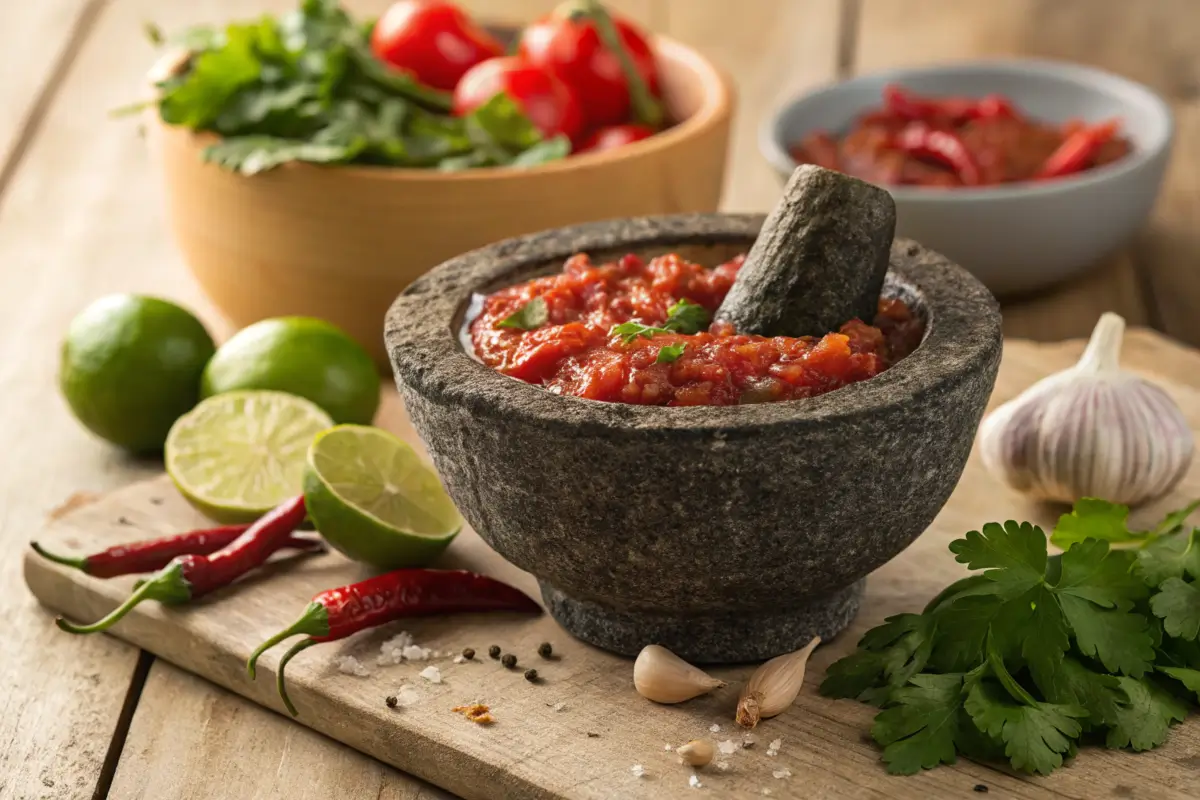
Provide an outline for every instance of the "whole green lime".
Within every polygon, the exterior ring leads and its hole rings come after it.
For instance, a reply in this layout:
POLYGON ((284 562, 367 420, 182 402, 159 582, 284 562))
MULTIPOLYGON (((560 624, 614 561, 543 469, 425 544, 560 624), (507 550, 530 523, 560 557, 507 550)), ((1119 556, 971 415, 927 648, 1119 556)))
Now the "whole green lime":
POLYGON ((240 331, 219 348, 202 374, 201 391, 204 397, 231 391, 250 390, 270 390, 290 393, 309 400, 325 410, 336 423, 370 424, 379 405, 380 377, 370 355, 355 341, 336 326, 319 319, 304 317, 281 317, 258 322, 240 331))
POLYGON ((187 310, 159 298, 123 294, 103 297, 90 305, 71 322, 61 349, 59 386, 74 415, 94 434, 134 453, 160 450, 173 423, 199 401, 201 373, 214 351, 214 343, 202 324, 187 310))

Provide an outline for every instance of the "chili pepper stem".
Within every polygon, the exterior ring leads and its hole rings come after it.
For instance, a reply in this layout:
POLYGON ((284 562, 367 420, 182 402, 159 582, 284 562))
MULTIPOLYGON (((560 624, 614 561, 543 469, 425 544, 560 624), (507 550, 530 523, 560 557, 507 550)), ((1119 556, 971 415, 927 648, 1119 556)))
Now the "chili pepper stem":
POLYGON ((191 589, 183 574, 182 564, 174 563, 164 568, 158 575, 146 581, 130 595, 128 599, 106 616, 91 625, 77 625, 60 616, 55 620, 57 627, 64 631, 75 634, 87 634, 105 631, 121 619, 144 600, 155 600, 168 604, 185 602, 191 597, 191 589))
POLYGON ((287 693, 285 681, 285 666, 296 654, 318 643, 313 638, 306 638, 295 645, 287 651, 281 659, 279 664, 276 678, 277 690, 287 709, 293 717, 298 716, 298 712, 287 693))
POLYGON ((88 572, 86 557, 69 557, 55 554, 46 550, 38 542, 34 541, 30 543, 32 549, 42 557, 50 561, 78 569, 86 573, 88 572))
POLYGON ((286 639, 298 634, 321 637, 329 635, 330 629, 327 609, 319 603, 311 602, 301 615, 293 624, 263 642, 251 655, 247 661, 247 672, 252 681, 256 678, 256 665, 259 658, 264 652, 286 639))
POLYGON ((662 127, 664 114, 661 103, 654 97, 630 55, 610 14, 599 0, 578 0, 576 6, 582 14, 591 20, 602 43, 617 59, 625 76, 635 121, 648 126, 657 131, 662 127))

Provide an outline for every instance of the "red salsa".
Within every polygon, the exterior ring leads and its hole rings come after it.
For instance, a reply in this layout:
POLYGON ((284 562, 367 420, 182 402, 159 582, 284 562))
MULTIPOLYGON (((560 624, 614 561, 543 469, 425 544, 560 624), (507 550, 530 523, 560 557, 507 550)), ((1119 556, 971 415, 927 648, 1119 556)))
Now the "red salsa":
POLYGON ((824 337, 766 337, 738 334, 726 323, 707 324, 729 290, 742 263, 741 256, 710 270, 672 253, 647 261, 629 254, 610 264, 594 265, 585 253, 571 257, 559 273, 503 289, 487 296, 469 331, 477 356, 491 368, 554 392, 602 401, 657 405, 730 405, 800 399, 814 396, 875 376, 915 349, 923 336, 923 323, 903 301, 882 298, 873 325, 854 318, 824 337), (694 334, 672 331, 672 309, 689 305, 701 323, 694 334), (658 329, 628 334, 644 326, 658 329))
POLYGON ((820 130, 791 145, 790 152, 796 162, 816 164, 877 184, 939 187, 988 186, 1015 182, 1045 180, 1069 176, 1119 160, 1131 152, 1130 140, 1120 135, 1117 119, 1091 125, 1075 119, 1064 124, 1051 124, 1030 119, 1008 99, 998 94, 979 98, 921 96, 893 84, 884 88, 881 106, 863 115, 839 137, 820 130))

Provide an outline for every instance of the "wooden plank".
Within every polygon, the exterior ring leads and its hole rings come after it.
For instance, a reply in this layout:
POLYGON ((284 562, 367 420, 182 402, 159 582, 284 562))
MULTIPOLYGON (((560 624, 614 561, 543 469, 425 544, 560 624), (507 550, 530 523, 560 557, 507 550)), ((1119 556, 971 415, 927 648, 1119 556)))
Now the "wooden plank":
MULTIPOLYGON (((718 740, 731 735, 731 716, 738 685, 750 668, 712 670, 732 684, 727 689, 676 708, 653 707, 630 691, 630 662, 572 641, 551 619, 463 618, 414 620, 307 652, 289 665, 289 683, 303 723, 469 798, 530 797, 576 798, 690 796, 687 772, 663 748, 705 734, 714 722, 722 725, 718 740), (468 644, 480 652, 493 641, 539 667, 547 682, 534 687, 490 661, 458 665, 439 660, 446 682, 433 686, 416 677, 423 664, 378 667, 364 679, 339 673, 330 660, 350 653, 371 666, 379 644, 400 629, 411 631, 423 645, 451 653, 468 644), (447 712, 450 705, 477 699, 492 704, 499 722, 484 730, 447 712), (399 712, 385 708, 381 698, 403 682, 417 687, 418 704, 399 712), (553 641, 562 661, 542 663, 531 652, 542 639, 553 641), (628 770, 636 762, 648 768, 649 779, 635 779, 628 770)), ((1008 798, 1190 797, 1200 775, 1191 756, 1200 746, 1200 718, 1176 727, 1165 747, 1142 755, 1087 748, 1071 767, 1046 778, 1021 778, 966 761, 904 780, 886 776, 867 734, 873 710, 857 703, 821 699, 813 689, 830 662, 849 651, 862 631, 891 613, 916 608, 963 570, 945 548, 949 540, 998 516, 1052 524, 1057 512, 1001 488, 984 471, 975 455, 954 494, 931 528, 910 549, 870 577, 863 609, 851 630, 814 654, 810 679, 795 709, 763 724, 756 733, 760 743, 778 737, 785 743, 778 757, 767 756, 761 746, 729 756, 729 772, 705 771, 700 780, 721 797, 752 797, 768 787, 780 796, 819 797, 959 798, 981 783, 1008 798), (772 770, 790 769, 791 778, 773 779, 772 770)), ((289 566, 287 581, 265 578, 240 584, 235 602, 221 594, 186 610, 141 606, 113 632, 271 708, 280 708, 270 680, 277 656, 267 655, 259 682, 247 681, 241 662, 259 639, 288 623, 313 591, 361 575, 361 571, 332 554, 289 566)), ((60 548, 78 549, 84 532, 101 540, 129 534, 112 523, 121 514, 145 531, 188 526, 197 519, 163 480, 124 489, 70 515, 45 534, 60 548)), ((1133 331, 1124 357, 1129 368, 1150 373, 1182 406, 1192 425, 1200 429, 1200 353, 1174 345, 1152 332, 1133 331)), ((76 617, 92 618, 112 608, 128 589, 128 580, 100 582, 39 560, 28 565, 30 583, 38 597, 76 617)), ((1073 363, 1083 343, 1045 345, 1009 340, 992 404, 1007 400, 1039 378, 1073 363)), ((533 579, 503 561, 468 530, 456 540, 445 563, 482 570, 532 591, 533 579)), ((1137 513, 1136 525, 1200 492, 1199 462, 1173 496, 1137 513)), ((382 419, 403 437, 414 437, 393 398, 382 419)))
MULTIPOLYGON (((1179 66, 1191 40, 1178 31, 1168 34, 1184 5, 1190 5, 1189 19, 1199 10, 1187 1, 1132 5, 1111 0, 1066 0, 1051 3, 1038 0, 1012 0, 1002 3, 966 3, 953 0, 862 0, 854 71, 861 73, 889 67, 993 56, 1030 56, 1073 60, 1109 69, 1169 90, 1181 80, 1179 66)), ((1116 311, 1134 325, 1153 321, 1132 256, 1127 252, 1115 254, 1088 275, 1030 298, 1017 298, 1005 304, 1006 334, 1050 340, 1085 334, 1103 311, 1116 311)), ((1200 302, 1198 293, 1191 306, 1200 302)))
POLYGON ((397 780, 395 770, 278 715, 266 713, 241 698, 160 660, 153 665, 108 796, 109 800, 172 798, 203 798, 207 800, 237 800, 278 797, 293 800, 322 800, 333 796, 385 800, 449 800, 450 794, 410 778, 397 780))
POLYGON ((695 47, 729 73, 738 93, 723 206, 724 210, 765 212, 773 206, 783 186, 778 176, 758 152, 757 139, 759 126, 776 108, 803 91, 832 80, 836 74, 840 0, 757 0, 737 4, 699 3, 694 0, 667 0, 666 33, 695 47))
POLYGON ((59 63, 70 63, 70 49, 77 44, 77 25, 86 24, 85 15, 90 0, 39 0, 35 2, 4 3, 0 8, 0 74, 5 77, 0 83, 0 175, 4 174, 4 167, 12 156, 39 98, 53 81, 59 63))

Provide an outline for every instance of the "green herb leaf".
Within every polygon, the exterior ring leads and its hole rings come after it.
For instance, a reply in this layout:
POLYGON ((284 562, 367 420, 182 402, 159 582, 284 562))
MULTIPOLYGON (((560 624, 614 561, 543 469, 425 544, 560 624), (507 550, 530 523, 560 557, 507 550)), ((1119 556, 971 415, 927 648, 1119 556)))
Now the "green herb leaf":
POLYGON ((1084 498, 1077 502, 1071 512, 1062 515, 1059 519, 1051 538, 1053 544, 1064 549, 1090 538, 1113 542, 1127 542, 1141 540, 1148 534, 1129 530, 1127 523, 1129 508, 1124 505, 1117 504, 1094 498, 1084 498))
POLYGON ((1056 704, 1078 706, 1088 710, 1087 722, 1097 726, 1113 725, 1117 723, 1117 709, 1127 701, 1117 678, 1110 675, 1095 672, 1070 655, 1054 659, 1038 659, 1029 661, 1030 671, 1038 688, 1047 701, 1056 704))
POLYGON ((1112 551, 1107 542, 1090 539, 1073 545, 1062 555, 1060 577, 1055 587, 1056 593, 1081 598, 1105 608, 1118 608, 1125 610, 1132 608, 1135 602, 1146 597, 1149 590, 1133 571, 1134 555, 1128 551, 1112 551))
POLYGON ((1187 705, 1149 678, 1118 677, 1119 686, 1128 699, 1128 703, 1118 706, 1116 713, 1116 721, 1109 730, 1106 739, 1106 745, 1111 748, 1131 748, 1136 751, 1148 750, 1161 745, 1166 739, 1170 726, 1185 719, 1188 712, 1187 705))
POLYGON ((535 144, 520 153, 510 162, 509 166, 526 168, 563 159, 571 153, 571 141, 563 135, 559 135, 535 144))
POLYGON ((1087 717, 1088 712, 1080 706, 1037 702, 1027 705, 1014 702, 996 681, 983 680, 970 687, 964 706, 971 718, 981 731, 1004 742, 1005 752, 1015 770, 1048 774, 1063 764, 1063 755, 1069 752, 1082 730, 1079 720, 1087 717))
POLYGON ((1171 512, 1165 516, 1155 530, 1155 534, 1160 536, 1174 533, 1182 529, 1187 519, 1200 508, 1200 500, 1196 500, 1184 508, 1171 512))
POLYGON ((1150 605, 1154 615, 1162 619, 1166 633, 1172 637, 1193 640, 1200 636, 1200 588, 1177 577, 1171 577, 1161 584, 1158 591, 1150 600, 1150 605))
POLYGON ((705 307, 683 298, 680 299, 668 309, 668 315, 663 327, 668 330, 684 334, 694 334, 700 332, 708 327, 711 316, 705 307))
POLYGON ((261 66, 255 47, 259 26, 253 25, 232 25, 227 27, 221 47, 204 51, 193 57, 191 67, 180 80, 164 91, 159 103, 161 116, 166 123, 192 128, 206 128, 214 122, 237 92, 259 79, 261 66))
POLYGON ((1180 532, 1162 536, 1148 543, 1136 552, 1137 571, 1145 582, 1155 587, 1172 578, 1183 578, 1186 574, 1200 581, 1200 529, 1184 533, 1180 532))
POLYGON ((284 139, 267 136, 249 136, 226 140, 206 148, 201 156, 204 160, 246 175, 253 175, 292 161, 302 161, 316 163, 337 163, 349 161, 356 155, 363 143, 357 146, 352 144, 325 144, 284 139))
POLYGON ((686 347, 686 343, 681 342, 677 343, 665 345, 659 350, 655 363, 672 363, 678 359, 683 353, 686 347))
POLYGON ((893 705, 878 714, 872 727, 872 736, 883 748, 883 759, 890 774, 910 775, 943 764, 953 764, 956 760, 956 741, 960 736, 961 711, 963 707, 963 676, 959 674, 936 675, 920 673, 911 679, 910 684, 894 690, 891 697, 893 705))
POLYGON ((497 323, 498 327, 518 329, 528 331, 536 329, 547 322, 550 314, 545 300, 541 297, 535 297, 515 312, 497 323))
POLYGON ((1151 668, 1154 657, 1154 648, 1148 623, 1143 615, 1114 609, 1106 610, 1078 597, 1063 595, 1059 599, 1062 609, 1074 633, 1077 646, 1085 656, 1097 658, 1108 671, 1139 677, 1151 668))
POLYGON ((484 145, 493 144, 505 149, 519 152, 532 147, 542 141, 542 135, 524 113, 519 105, 506 94, 502 92, 493 96, 466 117, 467 131, 472 140, 484 145))
POLYGON ((1178 680, 1184 687, 1195 695, 1198 700, 1200 700, 1200 669, 1196 669, 1177 667, 1159 667, 1158 671, 1178 680))
POLYGON ((974 570, 985 569, 983 574, 998 585, 1000 593, 1009 597, 1023 593, 1044 580, 1047 563, 1046 537, 1041 529, 1028 523, 1019 524, 1010 520, 1003 525, 994 522, 983 526, 982 531, 969 531, 965 538, 953 541, 949 549, 956 554, 956 560, 974 570))

